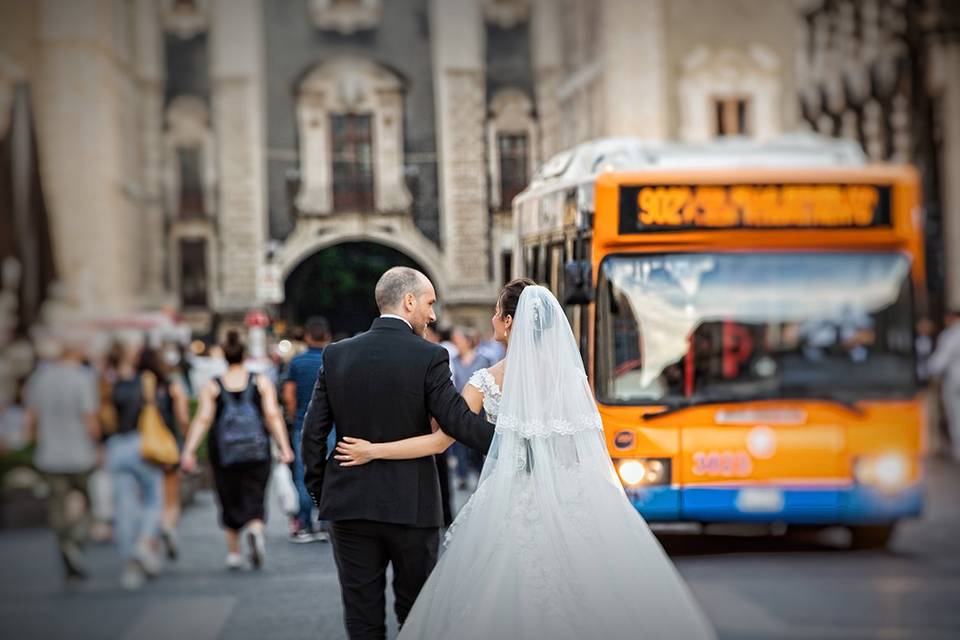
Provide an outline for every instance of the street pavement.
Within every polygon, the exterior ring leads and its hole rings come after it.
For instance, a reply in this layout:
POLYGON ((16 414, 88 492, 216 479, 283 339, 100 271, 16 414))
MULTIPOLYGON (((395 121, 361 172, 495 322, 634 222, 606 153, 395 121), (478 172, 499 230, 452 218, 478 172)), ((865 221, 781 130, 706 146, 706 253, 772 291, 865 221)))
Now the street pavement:
MULTIPOLYGON (((960 465, 930 461, 928 508, 922 519, 903 524, 888 551, 853 552, 845 549, 844 530, 781 536, 749 536, 737 531, 705 536, 658 534, 723 639, 834 638, 852 639, 883 638, 953 639, 960 636, 960 521, 960 465)), ((180 561, 167 566, 163 575, 136 593, 125 592, 118 586, 119 564, 110 546, 94 546, 90 554, 91 580, 79 586, 63 586, 50 532, 35 529, 0 531, 0 639, 103 638, 254 639, 344 638, 336 574, 329 543, 294 545, 285 541, 285 525, 272 499, 266 568, 258 572, 250 570, 230 574, 223 568, 224 550, 212 495, 202 492, 183 517, 180 561)), ((397 632, 390 613, 390 637, 397 632)))

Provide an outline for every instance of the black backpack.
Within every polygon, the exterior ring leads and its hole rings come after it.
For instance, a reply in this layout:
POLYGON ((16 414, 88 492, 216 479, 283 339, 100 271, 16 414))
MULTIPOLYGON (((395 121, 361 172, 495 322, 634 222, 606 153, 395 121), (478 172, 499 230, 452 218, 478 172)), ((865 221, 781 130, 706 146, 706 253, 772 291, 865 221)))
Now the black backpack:
POLYGON ((217 382, 223 402, 223 407, 218 421, 216 437, 220 465, 227 467, 270 460, 269 438, 265 430, 260 410, 254 403, 253 398, 255 382, 252 375, 238 400, 233 394, 227 391, 221 379, 217 377, 217 382))

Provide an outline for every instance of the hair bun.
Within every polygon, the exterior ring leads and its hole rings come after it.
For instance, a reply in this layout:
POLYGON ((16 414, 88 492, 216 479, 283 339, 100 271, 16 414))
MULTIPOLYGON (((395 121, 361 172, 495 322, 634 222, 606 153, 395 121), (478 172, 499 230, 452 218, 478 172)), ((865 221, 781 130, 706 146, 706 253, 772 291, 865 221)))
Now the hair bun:
POLYGON ((226 344, 231 346, 235 345, 239 345, 241 341, 239 331, 232 329, 228 331, 226 338, 226 344))

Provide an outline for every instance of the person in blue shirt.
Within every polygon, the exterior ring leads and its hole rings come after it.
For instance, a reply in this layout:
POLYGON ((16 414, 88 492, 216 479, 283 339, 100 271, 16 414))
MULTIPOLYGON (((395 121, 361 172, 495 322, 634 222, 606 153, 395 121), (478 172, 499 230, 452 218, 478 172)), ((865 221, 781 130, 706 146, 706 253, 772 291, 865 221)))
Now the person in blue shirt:
MULTIPOLYGON (((303 420, 321 367, 324 347, 330 342, 330 326, 325 318, 318 316, 308 319, 305 328, 305 339, 308 349, 292 359, 282 389, 283 400, 289 416, 295 417, 292 438, 295 455, 293 474, 299 497, 299 511, 290 535, 290 542, 305 543, 319 541, 327 541, 327 534, 321 530, 314 528, 312 515, 313 502, 304 485, 304 470, 301 446, 303 420)), ((332 430, 328 444, 329 450, 333 450, 336 440, 336 434, 332 430)))

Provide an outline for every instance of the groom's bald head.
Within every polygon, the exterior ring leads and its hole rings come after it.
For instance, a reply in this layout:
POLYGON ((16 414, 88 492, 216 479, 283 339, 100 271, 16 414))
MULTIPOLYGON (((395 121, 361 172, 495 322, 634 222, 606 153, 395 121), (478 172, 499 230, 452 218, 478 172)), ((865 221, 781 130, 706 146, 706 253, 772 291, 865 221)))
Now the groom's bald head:
POLYGON ((401 310, 402 304, 406 295, 410 294, 418 298, 425 290, 432 287, 428 278, 420 271, 407 267, 393 267, 384 273, 376 284, 375 291, 375 297, 380 313, 396 313, 401 310))
POLYGON ((391 314, 400 316, 406 320, 416 334, 423 335, 427 325, 437 320, 433 307, 436 302, 436 295, 433 285, 423 273, 407 267, 393 267, 382 275, 375 288, 375 298, 381 314, 391 314))

